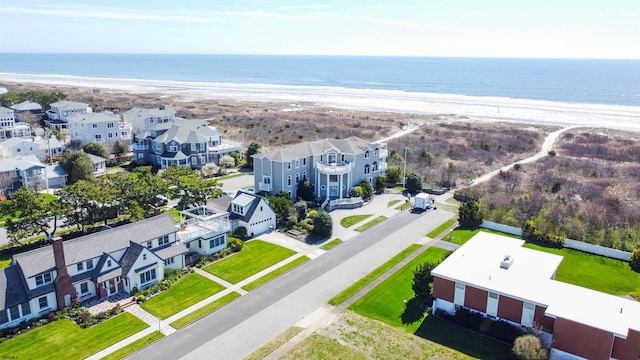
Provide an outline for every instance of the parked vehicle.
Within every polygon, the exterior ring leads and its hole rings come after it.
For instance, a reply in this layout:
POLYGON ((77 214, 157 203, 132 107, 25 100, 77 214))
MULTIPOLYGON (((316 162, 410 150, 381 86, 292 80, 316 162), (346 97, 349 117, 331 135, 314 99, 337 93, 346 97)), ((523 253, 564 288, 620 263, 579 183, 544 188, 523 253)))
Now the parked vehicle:
POLYGON ((420 210, 426 210, 432 208, 435 202, 435 198, 425 193, 420 193, 415 196, 413 203, 413 209, 420 210))

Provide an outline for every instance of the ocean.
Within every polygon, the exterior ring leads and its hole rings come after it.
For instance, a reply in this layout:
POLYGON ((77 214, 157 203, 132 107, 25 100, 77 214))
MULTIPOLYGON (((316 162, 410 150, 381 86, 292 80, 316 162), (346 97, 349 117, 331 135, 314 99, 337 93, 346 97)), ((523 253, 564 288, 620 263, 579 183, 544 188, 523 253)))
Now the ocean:
POLYGON ((244 55, 87 54, 0 54, 0 73, 54 75, 176 81, 318 86, 363 89, 377 89, 446 94, 499 97, 573 103, 640 106, 640 60, 535 59, 501 58, 380 57, 244 55))

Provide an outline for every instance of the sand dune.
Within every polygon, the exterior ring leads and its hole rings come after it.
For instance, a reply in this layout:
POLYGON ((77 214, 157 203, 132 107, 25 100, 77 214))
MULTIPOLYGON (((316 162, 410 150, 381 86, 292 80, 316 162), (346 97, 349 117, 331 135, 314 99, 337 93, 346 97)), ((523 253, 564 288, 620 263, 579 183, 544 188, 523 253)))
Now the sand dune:
POLYGON ((0 73, 0 80, 15 82, 107 89, 137 93, 151 93, 181 95, 186 100, 209 99, 228 99, 250 101, 309 103, 340 108, 373 111, 381 111, 422 114, 452 114, 463 115, 477 121, 509 121, 525 123, 568 126, 600 127, 636 131, 640 131, 640 107, 586 104, 576 104, 494 97, 478 97, 446 94, 424 93, 386 90, 356 89, 332 87, 296 86, 257 84, 245 84, 167 81, 132 79, 96 78, 55 75, 33 75, 0 73))

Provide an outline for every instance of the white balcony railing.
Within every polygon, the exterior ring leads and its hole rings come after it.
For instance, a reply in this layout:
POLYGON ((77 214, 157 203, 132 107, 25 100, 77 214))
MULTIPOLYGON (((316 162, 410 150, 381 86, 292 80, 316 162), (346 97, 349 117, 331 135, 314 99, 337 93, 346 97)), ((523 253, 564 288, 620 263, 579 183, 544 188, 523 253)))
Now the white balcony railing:
POLYGON ((136 151, 142 151, 147 150, 149 149, 148 145, 133 144, 133 150, 136 151))
POLYGON ((267 191, 269 192, 273 190, 273 186, 272 183, 259 182, 258 187, 259 190, 262 191, 267 191))
POLYGON ((328 164, 316 163, 316 167, 319 172, 326 174, 346 174, 354 169, 354 163, 347 163, 340 164, 328 164))
POLYGON ((242 151, 242 143, 233 141, 223 140, 221 144, 213 146, 208 146, 208 152, 216 154, 217 153, 228 153, 236 151, 242 151))
POLYGON ((379 152, 379 158, 387 158, 388 156, 388 150, 386 149, 380 149, 379 152))
POLYGON ((387 170, 387 163, 385 162, 380 162, 378 165, 378 171, 382 172, 387 170))

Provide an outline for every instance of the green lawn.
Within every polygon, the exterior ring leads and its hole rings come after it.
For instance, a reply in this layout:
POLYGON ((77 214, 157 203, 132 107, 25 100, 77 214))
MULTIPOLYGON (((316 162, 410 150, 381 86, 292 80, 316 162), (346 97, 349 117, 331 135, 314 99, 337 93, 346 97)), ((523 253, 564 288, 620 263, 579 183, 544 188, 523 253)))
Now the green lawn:
POLYGON ((228 179, 244 176, 247 175, 244 173, 236 173, 232 174, 222 176, 213 178, 218 181, 222 181, 228 179))
POLYGON ((400 202, 402 200, 397 199, 396 200, 392 200, 387 203, 387 207, 391 207, 396 204, 400 202))
POLYGON ((343 242, 341 239, 337 238, 331 241, 326 243, 319 247, 322 249, 325 250, 330 250, 335 247, 343 243, 343 242))
POLYGON ((378 216, 378 217, 356 228, 355 231, 362 232, 363 232, 376 225, 387 220, 387 217, 383 216, 378 216))
POLYGON ((310 260, 310 258, 306 256, 302 256, 284 265, 244 286, 242 288, 247 291, 250 291, 293 269, 306 262, 310 260))
POLYGON ((10 264, 12 260, 11 256, 10 258, 6 259, 0 259, 0 269, 6 268, 9 267, 10 264))
POLYGON ((167 290, 153 297, 141 305, 141 307, 152 314, 161 318, 165 319, 201 301, 210 296, 223 290, 223 286, 196 273, 192 273, 187 275, 174 284, 167 290))
POLYGON ((488 229, 484 229, 482 228, 471 230, 457 228, 452 231, 441 239, 447 241, 460 245, 462 245, 468 241, 472 237, 480 231, 491 233, 504 236, 520 239, 520 237, 513 235, 492 230, 488 229))
POLYGON ((102 358, 101 360, 117 360, 122 359, 136 351, 150 345, 165 336, 160 331, 155 331, 149 335, 138 340, 118 350, 107 356, 102 358))
POLYGON ((448 220, 429 233, 426 235, 431 238, 435 238, 448 228, 454 224, 455 224, 457 220, 455 218, 453 219, 448 220))
POLYGON ((229 282, 235 284, 295 254, 295 251, 277 245, 258 240, 253 240, 245 243, 242 251, 234 255, 214 263, 204 268, 204 270, 229 282))
POLYGON ((213 312, 235 299, 241 296, 238 292, 232 292, 220 298, 215 300, 201 308, 175 321, 170 324, 173 328, 179 329, 194 322, 207 315, 213 312))
POLYGON ((355 224, 360 222, 372 216, 372 214, 365 214, 361 215, 356 215, 350 216, 343 218, 340 222, 341 226, 345 228, 349 228, 355 224))
POLYGON ((349 287, 333 298, 328 301, 329 304, 336 306, 340 304, 349 298, 354 294, 359 291, 391 268, 421 247, 419 244, 413 244, 408 247, 376 269, 349 287))
POLYGON ((124 313, 88 329, 82 329, 69 320, 58 320, 8 340, 0 344, 0 353, 12 359, 43 359, 50 358, 83 359, 136 333, 148 327, 143 321, 128 313, 124 313))
POLYGON ((412 288, 413 272, 420 263, 438 261, 446 254, 446 250, 432 247, 428 249, 353 304, 349 308, 358 314, 384 322, 392 326, 400 328, 471 356, 485 359, 494 358, 502 358, 511 356, 511 348, 484 337, 471 333, 429 316, 425 315, 413 298, 414 294, 412 288))
POLYGON ((563 256, 564 258, 559 267, 556 274, 556 280, 615 295, 625 295, 635 292, 640 292, 640 274, 632 270, 627 262, 565 248, 561 249, 549 248, 527 243, 525 247, 533 249, 563 256))
POLYGON ((400 205, 395 208, 396 210, 403 211, 410 208, 411 204, 408 202, 406 202, 400 205))

